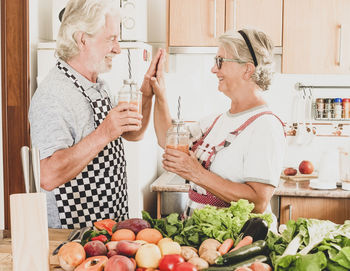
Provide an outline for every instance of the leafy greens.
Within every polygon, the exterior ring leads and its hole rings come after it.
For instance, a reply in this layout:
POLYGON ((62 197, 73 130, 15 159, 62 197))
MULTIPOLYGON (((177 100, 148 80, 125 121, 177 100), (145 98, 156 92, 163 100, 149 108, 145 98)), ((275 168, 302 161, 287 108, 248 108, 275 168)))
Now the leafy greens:
POLYGON ((269 225, 272 223, 272 218, 270 214, 257 214, 251 213, 254 208, 254 204, 247 201, 247 200, 241 199, 238 202, 232 202, 229 208, 218 208, 208 205, 202 209, 196 209, 190 218, 183 220, 180 219, 178 214, 174 213, 164 218, 158 219, 152 219, 148 212, 143 211, 142 213, 143 219, 147 220, 151 225, 153 227, 159 230, 163 235, 175 239, 173 240, 183 245, 188 245, 197 247, 206 239, 213 238, 221 242, 228 238, 236 238, 245 222, 249 219, 255 217, 260 217, 265 220, 266 220, 269 225))

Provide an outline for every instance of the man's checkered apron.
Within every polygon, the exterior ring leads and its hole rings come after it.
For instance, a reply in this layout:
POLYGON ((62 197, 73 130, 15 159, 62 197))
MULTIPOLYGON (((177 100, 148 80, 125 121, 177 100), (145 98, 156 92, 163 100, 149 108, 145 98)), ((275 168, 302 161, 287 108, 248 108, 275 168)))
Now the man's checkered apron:
MULTIPOLYGON (((225 140, 224 140, 219 144, 215 146, 208 144, 204 144, 204 140, 210 132, 221 115, 219 115, 208 129, 201 138, 194 142, 191 148, 198 160, 202 165, 205 169, 210 170, 211 165, 214 160, 217 153, 224 148, 229 146, 232 142, 236 136, 237 136, 248 126, 254 121, 261 116, 267 114, 275 116, 281 123, 283 127, 284 126, 283 122, 275 115, 270 111, 265 111, 254 115, 246 121, 239 127, 234 131, 229 133, 225 140)), ((229 207, 230 204, 222 200, 203 188, 191 182, 191 187, 189 191, 189 200, 185 209, 184 216, 185 217, 192 215, 194 209, 196 209, 196 206, 206 204, 218 207, 229 207)))
MULTIPOLYGON (((79 228, 87 226, 92 226, 95 221, 107 218, 119 220, 123 220, 128 219, 128 204, 127 191, 126 162, 124 156, 124 148, 120 137, 109 143, 83 170, 80 174, 70 181, 54 189, 60 220, 63 228, 79 228)), ((72 80, 74 84, 88 100, 93 110, 94 114, 95 128, 103 121, 112 107, 109 97, 93 101, 88 97, 83 88, 73 74, 58 61, 57 66, 66 76, 72 80)))

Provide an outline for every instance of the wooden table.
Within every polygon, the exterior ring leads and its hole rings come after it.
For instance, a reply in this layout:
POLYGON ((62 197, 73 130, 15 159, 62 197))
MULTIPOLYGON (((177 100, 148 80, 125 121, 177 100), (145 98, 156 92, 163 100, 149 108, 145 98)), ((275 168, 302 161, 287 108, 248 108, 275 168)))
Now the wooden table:
MULTIPOLYGON (((12 270, 12 258, 11 254, 12 252, 11 243, 10 232, 6 230, 1 230, 0 233, 0 271, 8 271, 12 270)), ((63 241, 67 239, 69 234, 72 230, 62 229, 49 229, 49 237, 50 259, 50 270, 57 270, 55 271, 64 270, 59 267, 57 255, 53 256, 52 255, 53 250, 63 241)), ((29 268, 28 271, 32 271, 29 268)))

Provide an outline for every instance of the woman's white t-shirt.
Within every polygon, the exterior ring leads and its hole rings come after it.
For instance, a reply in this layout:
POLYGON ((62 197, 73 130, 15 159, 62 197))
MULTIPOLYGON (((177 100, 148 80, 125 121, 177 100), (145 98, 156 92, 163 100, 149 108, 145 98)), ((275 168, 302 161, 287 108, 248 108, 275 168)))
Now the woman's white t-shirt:
MULTIPOLYGON (((266 114, 259 117, 248 126, 238 135, 232 140, 230 145, 224 148, 217 153, 210 167, 210 171, 230 181, 239 183, 252 182, 258 182, 268 184, 277 187, 280 179, 286 143, 283 127, 279 119, 275 115, 266 114)), ((204 140, 204 144, 217 145, 227 138, 228 134, 234 131, 252 116, 265 111, 270 111, 268 107, 264 105, 247 110, 236 114, 232 114, 227 111, 221 115, 210 132, 204 140)), ((194 141, 205 133, 212 124, 217 116, 211 116, 199 121, 199 127, 192 126, 190 129, 194 141)), ((189 201, 189 205, 191 209, 198 208, 202 208, 204 205, 189 201)), ((270 210, 270 205, 267 210, 270 210)))

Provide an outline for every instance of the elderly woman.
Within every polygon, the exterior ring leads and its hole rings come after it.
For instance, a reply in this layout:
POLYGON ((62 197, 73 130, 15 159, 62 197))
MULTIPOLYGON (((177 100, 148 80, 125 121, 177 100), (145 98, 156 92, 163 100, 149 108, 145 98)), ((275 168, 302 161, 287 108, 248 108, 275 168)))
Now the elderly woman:
MULTIPOLYGON (((271 82, 273 63, 273 45, 271 39, 263 32, 251 29, 245 29, 237 32, 228 32, 219 37, 218 41, 219 45, 214 65, 211 70, 217 77, 219 81, 218 89, 231 100, 231 106, 218 116, 205 118, 199 122, 201 133, 192 143, 189 154, 177 150, 166 148, 163 157, 163 167, 168 171, 173 172, 190 181, 189 201, 184 216, 190 216, 194 208, 200 208, 207 204, 222 207, 229 206, 229 202, 245 199, 255 204, 254 213, 270 212, 270 200, 278 183, 283 161, 286 140, 282 121, 271 112, 262 96, 262 91, 267 90, 271 82)), ((171 119, 167 105, 163 75, 159 64, 157 78, 152 78, 153 90, 156 96, 154 119, 159 145, 164 148, 166 131, 171 124, 171 119)))

